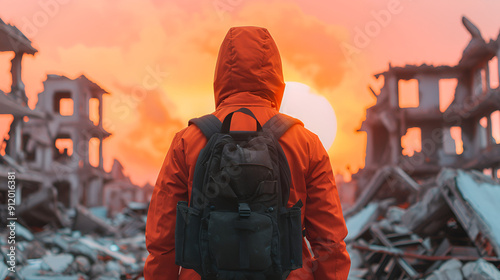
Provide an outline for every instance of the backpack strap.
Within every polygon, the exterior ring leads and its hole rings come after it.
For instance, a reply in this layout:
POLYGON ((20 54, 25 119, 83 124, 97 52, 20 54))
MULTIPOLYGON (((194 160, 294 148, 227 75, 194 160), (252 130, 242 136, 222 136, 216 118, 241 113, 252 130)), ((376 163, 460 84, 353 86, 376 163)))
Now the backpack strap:
POLYGON ((206 115, 198 118, 194 118, 189 121, 188 125, 194 124, 195 125, 200 129, 207 139, 210 139, 212 135, 216 133, 221 131, 222 124, 218 118, 212 114, 208 114, 206 115))
POLYGON ((291 173, 287 158, 281 146, 278 141, 281 136, 290 128, 296 124, 304 125, 301 121, 297 119, 284 114, 278 113, 269 119, 263 126, 263 130, 272 133, 276 142, 278 149, 278 155, 280 164, 279 168, 280 170, 280 174, 281 196, 279 202, 280 205, 284 207, 286 206, 289 199, 291 179, 291 173))
POLYGON ((299 124, 303 126, 303 123, 299 120, 290 116, 280 113, 279 113, 275 115, 264 124, 263 129, 269 131, 274 135, 276 139, 278 139, 290 128, 295 124, 299 124))

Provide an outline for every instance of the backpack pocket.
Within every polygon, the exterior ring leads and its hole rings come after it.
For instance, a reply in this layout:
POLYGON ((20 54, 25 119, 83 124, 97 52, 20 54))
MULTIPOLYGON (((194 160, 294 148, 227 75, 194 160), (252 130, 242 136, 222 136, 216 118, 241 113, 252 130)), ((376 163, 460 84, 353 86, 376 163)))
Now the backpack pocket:
POLYGON ((284 271, 296 269, 302 267, 302 240, 303 242, 301 219, 301 207, 292 207, 290 208, 286 208, 284 212, 281 213, 279 218, 280 232, 280 239, 281 253, 282 267, 284 271))
POLYGON ((175 236, 175 250, 176 264, 183 267, 197 270, 201 268, 201 259, 199 243, 199 237, 201 220, 200 211, 192 207, 188 207, 187 202, 181 200, 177 205, 175 236))
POLYGON ((208 238, 209 248, 214 260, 215 264, 219 270, 265 270, 272 266, 272 257, 271 257, 273 233, 273 223, 269 216, 254 212, 250 213, 249 217, 240 217, 239 213, 231 212, 211 212, 208 228, 208 238))

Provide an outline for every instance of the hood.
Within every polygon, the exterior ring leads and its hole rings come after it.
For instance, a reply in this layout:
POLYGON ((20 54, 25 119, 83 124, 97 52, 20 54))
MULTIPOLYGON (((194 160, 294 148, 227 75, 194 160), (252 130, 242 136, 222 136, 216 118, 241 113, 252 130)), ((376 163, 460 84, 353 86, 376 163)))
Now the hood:
POLYGON ((217 61, 214 80, 214 89, 216 108, 225 99, 229 96, 241 92, 247 92, 264 98, 276 104, 276 109, 279 110, 285 86, 283 79, 282 69, 282 65, 278 49, 275 43, 267 29, 258 27, 233 27, 228 32, 220 48, 217 61))

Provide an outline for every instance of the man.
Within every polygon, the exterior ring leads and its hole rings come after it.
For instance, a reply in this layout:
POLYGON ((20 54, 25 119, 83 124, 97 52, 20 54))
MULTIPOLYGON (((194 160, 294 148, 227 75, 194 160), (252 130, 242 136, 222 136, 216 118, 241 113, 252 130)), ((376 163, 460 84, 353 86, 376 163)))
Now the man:
MULTIPOLYGON (((314 256, 311 255, 305 240, 303 240, 303 268, 292 271, 287 279, 347 279, 350 266, 350 260, 344 241, 347 231, 328 155, 317 136, 300 125, 294 125, 279 140, 289 163, 292 177, 288 207, 292 206, 301 199, 304 204, 302 211, 302 223, 314 256)), ((236 27, 229 30, 220 48, 215 73, 214 86, 216 110, 213 114, 222 121, 226 115, 242 107, 250 108, 262 125, 278 112, 285 87, 283 79, 281 61, 278 50, 269 32, 265 28, 251 27, 236 27)), ((196 126, 192 125, 178 132, 173 140, 157 180, 151 200, 146 227, 146 243, 149 253, 145 266, 144 273, 146 280, 172 279, 201 279, 193 270, 181 269, 175 265, 175 235, 176 205, 178 201, 188 201, 191 194, 195 164, 199 153, 208 141, 196 126)), ((231 130, 255 130, 255 120, 238 113, 234 118, 231 130)))

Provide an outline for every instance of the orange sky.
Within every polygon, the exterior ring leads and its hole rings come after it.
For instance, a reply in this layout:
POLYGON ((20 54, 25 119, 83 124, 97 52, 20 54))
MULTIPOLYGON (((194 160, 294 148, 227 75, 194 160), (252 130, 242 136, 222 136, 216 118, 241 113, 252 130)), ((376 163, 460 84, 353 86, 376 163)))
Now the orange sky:
MULTIPOLYGON (((211 112, 214 108, 212 82, 218 48, 229 26, 258 25, 269 29, 280 50, 284 66, 285 80, 301 82, 310 86, 329 100, 337 114, 338 128, 337 138, 329 151, 334 169, 338 172, 345 172, 348 164, 353 172, 364 165, 365 134, 355 132, 364 118, 364 110, 375 103, 375 99, 367 89, 367 85, 380 86, 371 75, 386 70, 389 62, 393 65, 418 64, 456 64, 470 37, 461 24, 461 16, 465 15, 479 27, 486 39, 497 37, 500 26, 498 15, 500 2, 492 0, 464 1, 399 0, 369 1, 322 1, 300 0, 289 1, 219 0, 208 1, 156 0, 117 1, 87 0, 0 1, 0 16, 5 22, 16 25, 32 42, 39 51, 34 57, 26 56, 23 63, 23 77, 32 108, 36 104, 37 94, 43 90, 42 83, 47 73, 62 74, 74 79, 83 73, 112 93, 104 99, 104 127, 114 134, 104 142, 105 166, 108 170, 113 158, 119 159, 135 183, 154 182, 174 133, 182 128, 190 118, 211 112)), ((9 70, 11 54, 2 54, 0 60, 0 89, 8 93, 10 86, 9 70)))

